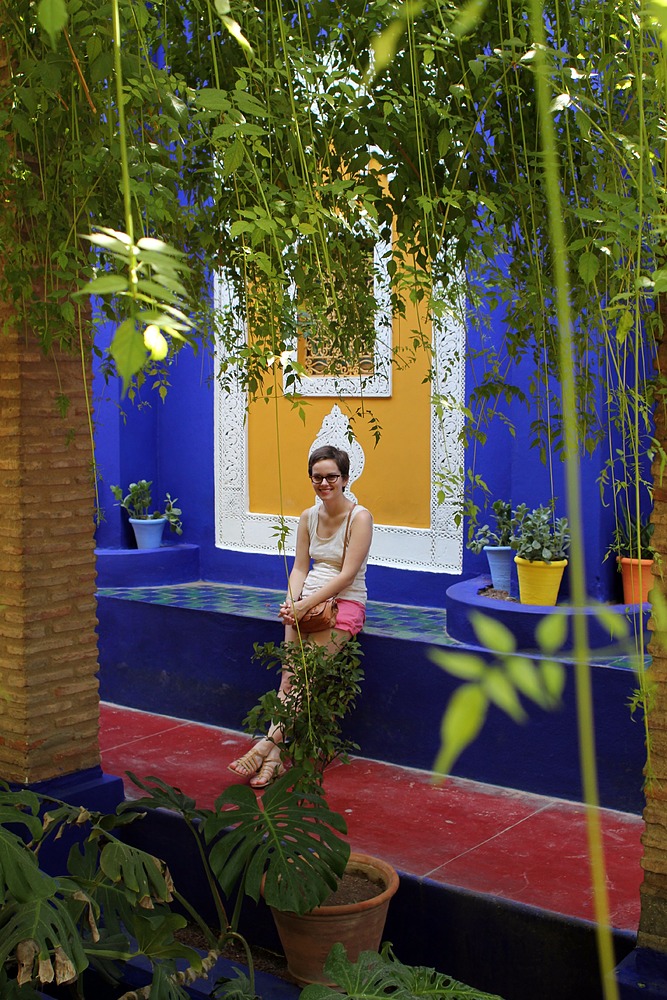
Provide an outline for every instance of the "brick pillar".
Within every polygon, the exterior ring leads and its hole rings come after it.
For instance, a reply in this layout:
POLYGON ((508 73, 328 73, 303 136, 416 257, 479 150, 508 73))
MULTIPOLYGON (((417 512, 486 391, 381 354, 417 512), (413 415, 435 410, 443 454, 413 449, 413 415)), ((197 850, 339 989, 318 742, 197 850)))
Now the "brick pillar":
POLYGON ((33 783, 99 765, 99 700, 98 696, 92 463, 81 356, 54 351, 43 355, 33 335, 14 329, 6 306, 0 303, 0 778, 14 782, 33 783), (69 398, 69 408, 64 419, 58 413, 57 398, 61 394, 69 398))
MULTIPOLYGON (((649 623, 652 633, 649 649, 652 659, 648 680, 653 686, 649 719, 649 734, 652 772, 646 792, 646 806, 644 811, 645 831, 642 839, 644 854, 642 861, 644 879, 641 889, 641 912, 638 940, 639 947, 667 953, 667 623, 662 616, 653 616, 649 623)), ((660 589, 665 601, 667 562, 667 484, 658 456, 653 465, 654 487, 654 505, 651 519, 654 524, 653 546, 661 556, 654 566, 654 589, 660 589)), ((667 444, 667 407, 663 396, 658 394, 654 413, 656 438, 664 448, 667 444)), ((667 336, 659 345, 656 367, 663 379, 667 368, 667 336)), ((663 329, 667 329, 667 297, 662 295, 659 302, 663 329)))

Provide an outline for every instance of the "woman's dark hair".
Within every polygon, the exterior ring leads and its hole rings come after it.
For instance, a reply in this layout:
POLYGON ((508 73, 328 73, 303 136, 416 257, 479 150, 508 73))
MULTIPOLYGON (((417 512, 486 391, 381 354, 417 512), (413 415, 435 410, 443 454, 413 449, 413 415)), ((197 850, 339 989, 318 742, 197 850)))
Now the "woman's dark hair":
POLYGON ((309 477, 312 473, 312 469, 314 464, 320 461, 329 459, 335 461, 342 476, 345 479, 349 478, 349 474, 350 460, 347 452, 329 445, 317 448, 310 454, 308 462, 308 471, 309 477))

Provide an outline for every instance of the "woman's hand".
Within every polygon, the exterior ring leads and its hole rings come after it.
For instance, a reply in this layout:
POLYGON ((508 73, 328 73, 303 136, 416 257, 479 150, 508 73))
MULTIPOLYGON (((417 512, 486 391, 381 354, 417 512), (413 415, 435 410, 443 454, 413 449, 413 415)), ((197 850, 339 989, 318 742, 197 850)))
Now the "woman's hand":
POLYGON ((307 601, 303 599, 293 602, 288 599, 280 605, 279 616, 282 620, 284 624, 288 625, 295 626, 297 621, 300 620, 309 608, 307 601))

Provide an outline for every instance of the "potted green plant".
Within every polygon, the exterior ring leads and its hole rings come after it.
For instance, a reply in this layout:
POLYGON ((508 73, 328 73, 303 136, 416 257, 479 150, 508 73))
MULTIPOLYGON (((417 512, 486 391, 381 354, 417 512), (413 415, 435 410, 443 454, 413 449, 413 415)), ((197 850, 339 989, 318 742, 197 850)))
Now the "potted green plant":
POLYGON ((516 550, 515 562, 518 570, 520 603, 542 606, 555 606, 567 558, 570 541, 568 521, 565 517, 555 518, 553 504, 539 506, 531 511, 523 504, 517 508, 518 530, 513 546, 516 550))
POLYGON ((238 932, 239 905, 229 912, 220 890, 228 897, 239 887, 239 901, 245 893, 259 901, 262 876, 266 875, 265 895, 271 904, 303 911, 310 909, 336 887, 349 858, 344 819, 329 809, 321 794, 296 791, 287 775, 265 792, 261 801, 249 787, 229 787, 210 809, 198 809, 194 800, 157 778, 130 777, 146 795, 137 802, 122 802, 115 815, 104 815, 23 789, 13 791, 0 783, 0 883, 3 892, 0 913, 0 996, 31 995, 42 983, 73 984, 89 966, 109 981, 126 982, 127 964, 140 955, 150 963, 153 994, 186 1000, 188 994, 178 985, 208 974, 229 939, 239 939, 245 948, 250 972, 250 998, 255 996, 250 948, 238 932), (166 862, 124 840, 118 831, 143 818, 147 808, 168 810, 179 815, 193 838, 193 856, 203 864, 218 925, 212 929, 172 881, 166 862), (49 842, 64 836, 75 840, 67 858, 67 873, 53 877, 42 867, 49 852, 49 842), (188 920, 170 907, 175 898, 204 937, 210 952, 205 958, 175 936, 188 920), (176 965, 184 961, 189 965, 186 976, 176 965))
POLYGON ((343 734, 343 718, 354 707, 364 676, 361 660, 362 653, 360 645, 355 639, 349 641, 334 655, 326 648, 306 639, 300 645, 267 643, 262 645, 255 644, 253 658, 263 662, 270 671, 290 670, 291 679, 289 692, 279 695, 274 688, 262 696, 244 720, 244 727, 249 734, 264 733, 276 726, 281 735, 278 744, 283 765, 301 768, 301 787, 321 788, 325 768, 336 759, 347 761, 349 752, 360 749, 343 734))
POLYGON ((151 490, 152 482, 143 479, 129 484, 128 493, 124 496, 120 487, 113 484, 110 488, 118 504, 128 512, 130 524, 133 528, 138 549, 153 549, 160 547, 164 526, 169 523, 172 532, 178 535, 182 535, 181 509, 176 506, 177 499, 172 500, 171 495, 167 493, 161 510, 151 510, 152 504, 151 490))
MULTIPOLYGON (((358 747, 343 735, 342 721, 357 699, 363 677, 360 645, 351 639, 335 654, 307 639, 298 645, 269 643, 255 648, 255 657, 266 662, 268 669, 290 670, 290 691, 279 696, 274 689, 264 695, 244 721, 245 728, 254 733, 277 728, 282 761, 290 768, 295 794, 321 795, 325 769, 335 759, 347 761, 348 752, 358 747)), ((324 972, 325 961, 334 942, 343 941, 350 956, 355 958, 363 950, 378 950, 389 904, 399 885, 398 873, 386 861, 363 854, 351 853, 344 870, 345 895, 336 892, 313 908, 299 910, 272 900, 267 890, 264 894, 272 912, 291 975, 302 984, 328 981, 324 972)))
POLYGON ((652 546, 654 527, 649 516, 624 510, 623 520, 617 522, 608 554, 612 552, 616 554, 617 563, 622 576, 624 603, 629 604, 648 603, 649 592, 653 584, 652 566, 655 559, 655 551, 652 546))
POLYGON ((495 522, 495 530, 488 524, 484 524, 477 528, 468 546, 476 554, 486 553, 493 587, 497 590, 510 592, 512 549, 511 544, 519 524, 516 512, 512 510, 511 501, 497 500, 491 505, 495 522))

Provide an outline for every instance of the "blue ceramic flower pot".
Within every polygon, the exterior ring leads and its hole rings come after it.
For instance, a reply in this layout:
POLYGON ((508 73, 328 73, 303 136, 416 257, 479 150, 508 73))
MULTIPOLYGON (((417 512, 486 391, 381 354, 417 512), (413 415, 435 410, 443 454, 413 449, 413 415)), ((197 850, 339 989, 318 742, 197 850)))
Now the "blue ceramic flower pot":
POLYGON ((141 519, 129 518, 130 523, 133 527, 138 549, 152 549, 159 548, 161 544, 164 527, 167 522, 167 518, 149 519, 141 519))

